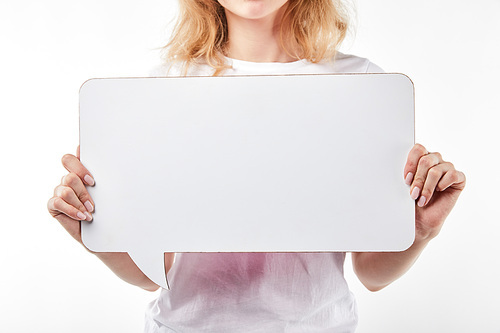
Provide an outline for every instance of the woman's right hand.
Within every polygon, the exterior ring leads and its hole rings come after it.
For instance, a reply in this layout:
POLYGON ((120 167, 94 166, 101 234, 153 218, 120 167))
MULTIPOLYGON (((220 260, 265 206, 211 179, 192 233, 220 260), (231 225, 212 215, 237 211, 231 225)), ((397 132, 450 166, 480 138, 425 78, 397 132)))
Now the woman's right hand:
POLYGON ((49 200, 47 205, 50 213, 53 217, 57 219, 73 238, 83 245, 81 237, 80 220, 92 221, 92 216, 91 214, 94 210, 94 203, 87 190, 85 185, 93 186, 95 182, 89 171, 83 165, 80 161, 80 147, 77 146, 77 156, 67 154, 62 157, 62 165, 70 172, 62 178, 61 183, 55 188, 53 197, 49 200))

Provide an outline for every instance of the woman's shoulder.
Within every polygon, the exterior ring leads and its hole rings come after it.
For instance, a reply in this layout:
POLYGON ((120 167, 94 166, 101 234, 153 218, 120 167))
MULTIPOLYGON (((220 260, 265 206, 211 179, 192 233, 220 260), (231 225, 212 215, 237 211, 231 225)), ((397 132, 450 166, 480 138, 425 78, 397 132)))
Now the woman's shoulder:
POLYGON ((384 73, 383 69, 366 58, 354 55, 340 52, 336 52, 334 59, 329 59, 331 60, 323 63, 330 66, 334 72, 341 73, 384 73))

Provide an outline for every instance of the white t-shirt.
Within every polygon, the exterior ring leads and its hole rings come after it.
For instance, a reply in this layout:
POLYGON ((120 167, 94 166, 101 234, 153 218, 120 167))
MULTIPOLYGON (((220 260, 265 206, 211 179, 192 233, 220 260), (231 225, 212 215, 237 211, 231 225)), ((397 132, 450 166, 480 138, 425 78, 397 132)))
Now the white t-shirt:
MULTIPOLYGON (((146 312, 145 333, 181 332, 306 332, 310 333, 329 332, 343 333, 354 332, 357 325, 357 309, 354 296, 349 290, 343 274, 345 253, 177 253, 172 267, 167 276, 171 290, 162 290, 158 298, 150 304, 146 312)), ((287 63, 256 63, 226 58, 232 63, 232 68, 223 75, 293 74, 383 72, 381 68, 364 58, 338 53, 334 63, 326 61, 316 64, 303 60, 287 63)), ((151 72, 151 76, 181 75, 180 67, 172 67, 167 75, 168 66, 160 65, 151 72)), ((198 65, 188 70, 188 75, 211 75, 214 69, 205 65, 198 65)))

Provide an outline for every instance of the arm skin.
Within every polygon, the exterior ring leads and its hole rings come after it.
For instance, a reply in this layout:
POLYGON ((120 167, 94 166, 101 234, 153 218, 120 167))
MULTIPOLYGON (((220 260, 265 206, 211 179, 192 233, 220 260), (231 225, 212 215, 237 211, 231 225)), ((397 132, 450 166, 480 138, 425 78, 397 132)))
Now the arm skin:
POLYGON ((408 249, 402 252, 356 252, 352 253, 352 259, 354 271, 358 278, 367 289, 373 292, 381 290, 400 277, 413 265, 430 240, 415 240, 412 246, 408 249))
MULTIPOLYGON (((120 278, 126 282, 152 292, 157 290, 159 286, 150 280, 136 265, 127 253, 109 253, 95 252, 89 251, 95 255, 110 269, 120 278)), ((173 263, 174 253, 165 253, 164 259, 165 261, 165 272, 168 273, 173 263)))
POLYGON ((415 201, 415 240, 412 246, 403 252, 360 252, 352 253, 352 259, 354 272, 365 287, 371 291, 379 291, 403 275, 413 265, 428 243, 438 235, 446 218, 454 206, 461 192, 465 186, 466 179, 463 173, 455 169, 452 163, 443 161, 440 153, 429 153, 421 144, 416 144, 410 152, 404 170, 405 183, 410 186, 410 195, 415 201))

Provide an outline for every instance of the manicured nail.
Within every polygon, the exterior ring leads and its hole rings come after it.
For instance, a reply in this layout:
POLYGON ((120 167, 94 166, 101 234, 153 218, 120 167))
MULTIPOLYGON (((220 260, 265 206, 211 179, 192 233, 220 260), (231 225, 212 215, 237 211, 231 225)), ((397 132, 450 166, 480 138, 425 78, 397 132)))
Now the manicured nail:
POLYGON ((85 175, 84 178, 85 182, 90 185, 93 186, 95 183, 93 178, 89 175, 85 175))
POLYGON ((425 196, 421 196, 417 204, 418 204, 419 207, 423 207, 426 201, 426 200, 425 196))
POLYGON ((88 212, 92 212, 93 211, 93 207, 89 200, 87 200, 84 204, 84 205, 86 208, 88 212))
POLYGON ((411 172, 409 172, 406 177, 405 180, 406 185, 410 185, 413 179, 413 173, 411 172))
POLYGON ((85 212, 87 222, 88 221, 92 221, 92 219, 93 219, 91 214, 87 212, 85 212))
POLYGON ((79 211, 77 214, 77 217, 82 220, 86 220, 86 215, 83 213, 79 211))
POLYGON ((418 187, 414 187, 410 195, 412 199, 416 200, 418 197, 420 193, 420 189, 418 187))

